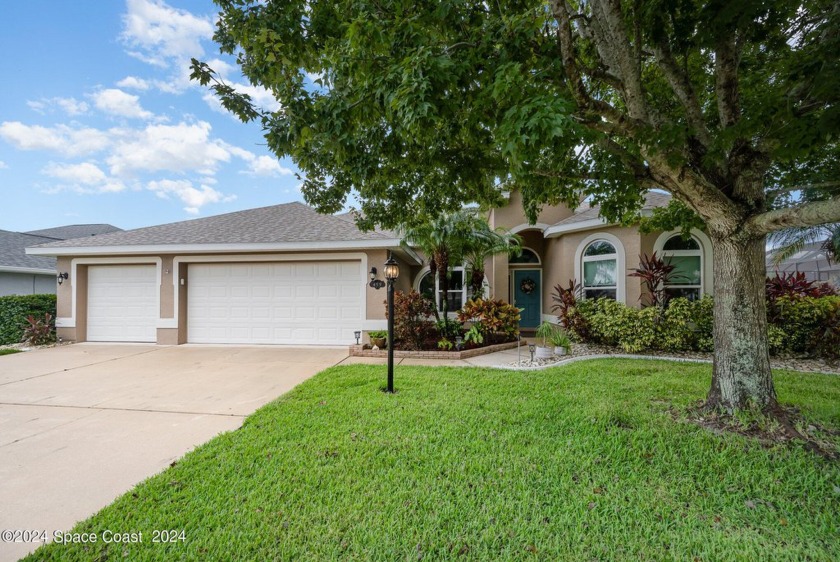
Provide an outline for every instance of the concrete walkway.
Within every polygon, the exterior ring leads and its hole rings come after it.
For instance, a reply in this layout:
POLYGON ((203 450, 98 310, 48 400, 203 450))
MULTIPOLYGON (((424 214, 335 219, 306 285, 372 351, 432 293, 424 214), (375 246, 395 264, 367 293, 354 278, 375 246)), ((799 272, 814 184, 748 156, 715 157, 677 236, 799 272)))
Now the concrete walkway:
MULTIPOLYGON (((13 529, 67 531, 78 521, 90 516, 144 479, 164 469, 187 452, 220 433, 238 428, 245 416, 320 371, 347 358, 347 348, 234 347, 77 344, 0 357, 0 530, 13 529)), ((41 543, 11 543, 0 541, 0 561, 15 560, 36 548, 41 543)))

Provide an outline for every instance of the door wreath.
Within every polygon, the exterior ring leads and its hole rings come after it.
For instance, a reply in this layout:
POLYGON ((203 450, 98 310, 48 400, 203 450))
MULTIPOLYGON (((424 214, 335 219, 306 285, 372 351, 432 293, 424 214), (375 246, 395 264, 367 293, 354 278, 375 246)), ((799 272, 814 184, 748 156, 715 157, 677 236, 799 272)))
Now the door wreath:
POLYGON ((529 277, 522 280, 520 284, 520 291, 524 294, 531 294, 536 288, 536 282, 529 277))

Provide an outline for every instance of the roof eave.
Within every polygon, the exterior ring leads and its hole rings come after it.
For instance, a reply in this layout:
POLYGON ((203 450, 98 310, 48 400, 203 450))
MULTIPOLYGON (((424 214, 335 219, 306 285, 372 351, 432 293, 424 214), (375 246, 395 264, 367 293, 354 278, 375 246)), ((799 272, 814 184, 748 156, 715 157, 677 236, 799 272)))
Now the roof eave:
POLYGON ((34 275, 49 275, 53 276, 57 273, 55 268, 51 269, 31 268, 21 267, 16 267, 0 265, 0 272, 5 273, 36 274, 34 275))
MULTIPOLYGON (((368 240, 317 242, 227 244, 179 244, 92 246, 54 247, 44 247, 40 246, 25 248, 28 255, 53 256, 139 255, 158 254, 178 254, 201 253, 206 254, 248 252, 328 251, 333 250, 400 249, 400 239, 383 239, 381 240, 368 240)), ((419 262, 419 258, 413 251, 405 254, 419 262)))

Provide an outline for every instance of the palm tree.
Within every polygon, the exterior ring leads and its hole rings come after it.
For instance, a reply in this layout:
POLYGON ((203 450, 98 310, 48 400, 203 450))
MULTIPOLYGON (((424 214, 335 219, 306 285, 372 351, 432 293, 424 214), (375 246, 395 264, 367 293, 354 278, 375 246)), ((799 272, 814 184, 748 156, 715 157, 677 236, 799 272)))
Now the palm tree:
POLYGON ((465 258, 469 280, 471 293, 475 299, 482 296, 483 284, 485 277, 485 270, 484 266, 487 259, 498 254, 507 254, 512 257, 522 255, 521 237, 505 229, 499 228, 493 231, 485 221, 481 221, 482 229, 475 232, 475 236, 465 254, 465 258))
MULTIPOLYGON (((484 219, 471 210, 461 210, 456 212, 443 214, 431 220, 421 221, 416 226, 404 227, 398 229, 404 244, 419 248, 428 258, 431 275, 437 275, 439 292, 445 296, 440 301, 440 310, 445 318, 448 311, 448 301, 445 297, 448 293, 452 266, 474 258, 477 261, 469 261, 470 265, 480 263, 481 278, 478 287, 483 281, 483 260, 494 253, 507 252, 515 235, 505 234, 492 230, 484 219)), ((436 305, 435 309, 436 319, 441 319, 436 305)), ((477 275, 475 268, 470 269, 477 275)), ((518 248, 518 236, 516 242, 518 248)))
POLYGON ((836 261, 840 258, 840 223, 834 223, 815 227, 805 228, 792 228, 779 230, 770 235, 769 242, 775 246, 773 253, 773 263, 777 266, 782 262, 803 249, 807 245, 822 242, 821 249, 825 252, 826 258, 829 262, 836 261))

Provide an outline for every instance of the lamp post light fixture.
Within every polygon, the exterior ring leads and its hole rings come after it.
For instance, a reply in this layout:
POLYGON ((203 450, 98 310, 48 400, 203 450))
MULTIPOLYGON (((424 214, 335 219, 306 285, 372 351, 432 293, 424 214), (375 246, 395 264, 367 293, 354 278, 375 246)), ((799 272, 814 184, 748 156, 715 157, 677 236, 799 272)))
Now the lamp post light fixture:
POLYGON ((354 334, 354 336, 356 340, 356 345, 359 345, 360 341, 361 333, 361 331, 355 331, 354 334))
POLYGON ((458 335, 455 340, 456 350, 460 351, 463 343, 463 339, 462 336, 458 335))
POLYGON ((534 361, 534 357, 536 346, 535 344, 529 344, 528 346, 530 354, 530 360, 532 364, 534 361))
POLYGON ((394 284, 399 275, 399 266, 393 256, 389 256, 388 260, 384 263, 384 274, 387 281, 388 339, 388 362, 387 385, 387 392, 394 393, 393 375, 394 321, 394 284))

